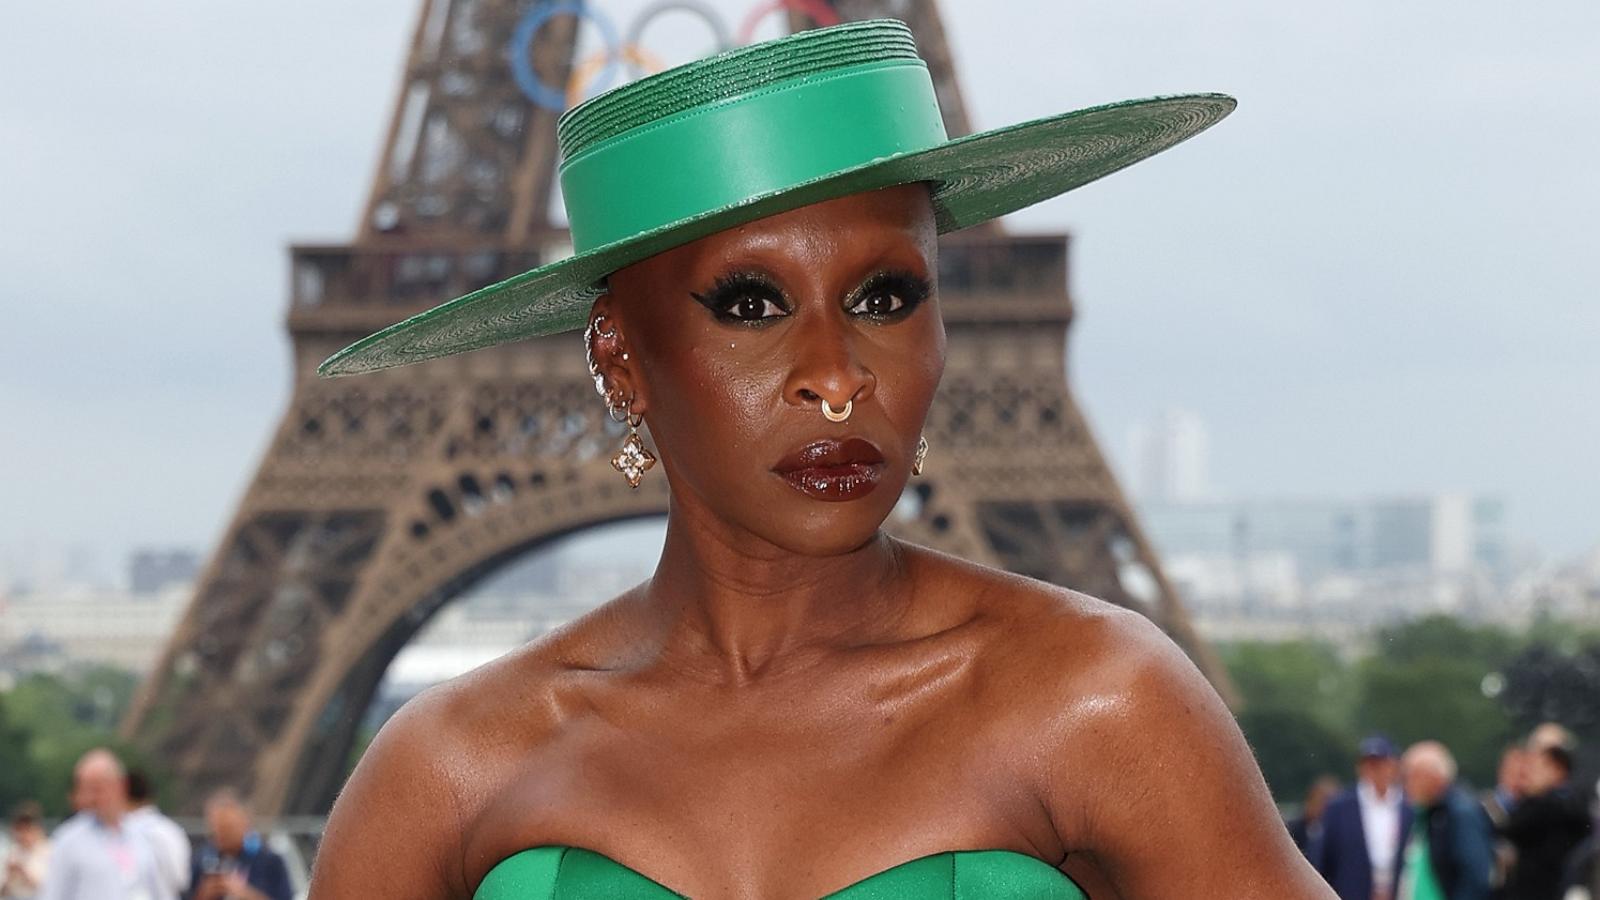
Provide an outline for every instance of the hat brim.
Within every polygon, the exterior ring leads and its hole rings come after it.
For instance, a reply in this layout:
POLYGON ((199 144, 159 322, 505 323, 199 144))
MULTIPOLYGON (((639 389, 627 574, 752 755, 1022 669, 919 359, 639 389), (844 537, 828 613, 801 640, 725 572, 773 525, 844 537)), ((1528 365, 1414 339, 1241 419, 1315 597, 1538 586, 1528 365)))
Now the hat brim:
POLYGON ((603 279, 620 268, 731 227, 826 200, 912 182, 929 182, 938 232, 945 233, 985 222, 1082 186, 1168 148, 1210 127, 1233 110, 1237 101, 1222 94, 1198 94, 1134 100, 1075 111, 963 137, 923 150, 890 156, 665 225, 525 272, 442 304, 368 336, 333 355, 317 369, 324 377, 366 373, 584 327, 593 301, 604 292, 603 279))

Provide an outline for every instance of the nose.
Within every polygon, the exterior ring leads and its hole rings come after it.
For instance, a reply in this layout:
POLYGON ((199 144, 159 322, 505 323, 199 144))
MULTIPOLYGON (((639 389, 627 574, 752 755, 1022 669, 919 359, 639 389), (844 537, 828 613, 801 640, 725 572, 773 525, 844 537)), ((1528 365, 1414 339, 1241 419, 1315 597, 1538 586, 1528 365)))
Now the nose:
POLYGON ((842 410, 847 403, 862 403, 872 396, 876 387, 876 376, 859 356, 854 345, 855 338, 848 324, 839 320, 843 316, 819 315, 797 328, 793 336, 795 355, 794 364, 785 386, 785 399, 790 405, 817 410, 825 401, 832 410, 842 410))

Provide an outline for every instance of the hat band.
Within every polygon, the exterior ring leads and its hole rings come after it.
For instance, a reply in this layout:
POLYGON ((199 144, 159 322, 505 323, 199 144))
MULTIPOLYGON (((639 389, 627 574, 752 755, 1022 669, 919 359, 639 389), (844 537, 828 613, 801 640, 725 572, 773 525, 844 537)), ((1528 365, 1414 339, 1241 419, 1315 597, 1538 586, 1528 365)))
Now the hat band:
POLYGON ((928 149, 947 140, 927 67, 913 60, 869 63, 797 79, 686 111, 624 133, 588 149, 560 166, 560 180, 575 252, 581 253, 717 209, 740 204, 892 155, 928 149))

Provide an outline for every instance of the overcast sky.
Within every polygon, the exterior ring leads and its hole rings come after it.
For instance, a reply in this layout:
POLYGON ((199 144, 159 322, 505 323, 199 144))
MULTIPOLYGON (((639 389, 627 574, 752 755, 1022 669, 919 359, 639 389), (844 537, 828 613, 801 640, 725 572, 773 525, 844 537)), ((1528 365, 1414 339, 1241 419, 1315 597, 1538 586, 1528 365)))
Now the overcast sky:
MULTIPOLYGON (((1073 286, 1080 312, 1071 347, 1071 379, 1107 449, 1121 455, 1130 426, 1175 406, 1195 411, 1210 425, 1213 481, 1234 496, 1335 496, 1464 491, 1504 496, 1515 533, 1558 555, 1600 543, 1600 249, 1600 5, 1591 0, 1288 3, 1268 0, 946 3, 944 7, 969 106, 980 128, 1091 104, 1157 93, 1220 90, 1240 98, 1239 112, 1212 131, 1150 162, 1012 218, 1013 229, 1074 233, 1073 286)), ((212 545, 244 488, 288 399, 287 242, 348 240, 374 165, 417 3, 400 0, 147 1, 10 4, 0 36, 0 290, 9 321, 0 336, 0 565, 73 544, 94 548, 110 571, 132 545, 212 545)), ((693 43, 693 27, 681 20, 651 34, 693 43)), ((639 1, 597 0, 624 22, 639 1)), ((748 2, 721 2, 736 21, 748 2)))

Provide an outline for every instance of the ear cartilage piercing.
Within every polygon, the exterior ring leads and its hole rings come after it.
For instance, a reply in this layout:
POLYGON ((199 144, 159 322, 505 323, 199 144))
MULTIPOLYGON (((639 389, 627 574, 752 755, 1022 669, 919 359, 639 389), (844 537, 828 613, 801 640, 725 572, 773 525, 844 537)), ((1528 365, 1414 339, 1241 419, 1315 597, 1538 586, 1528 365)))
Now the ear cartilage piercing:
POLYGON ((617 337, 615 329, 601 331, 599 324, 607 320, 605 314, 595 317, 584 330, 583 334, 587 367, 592 378, 597 392, 603 399, 608 399, 603 376, 599 370, 594 351, 594 338, 599 337, 609 339, 617 337))

